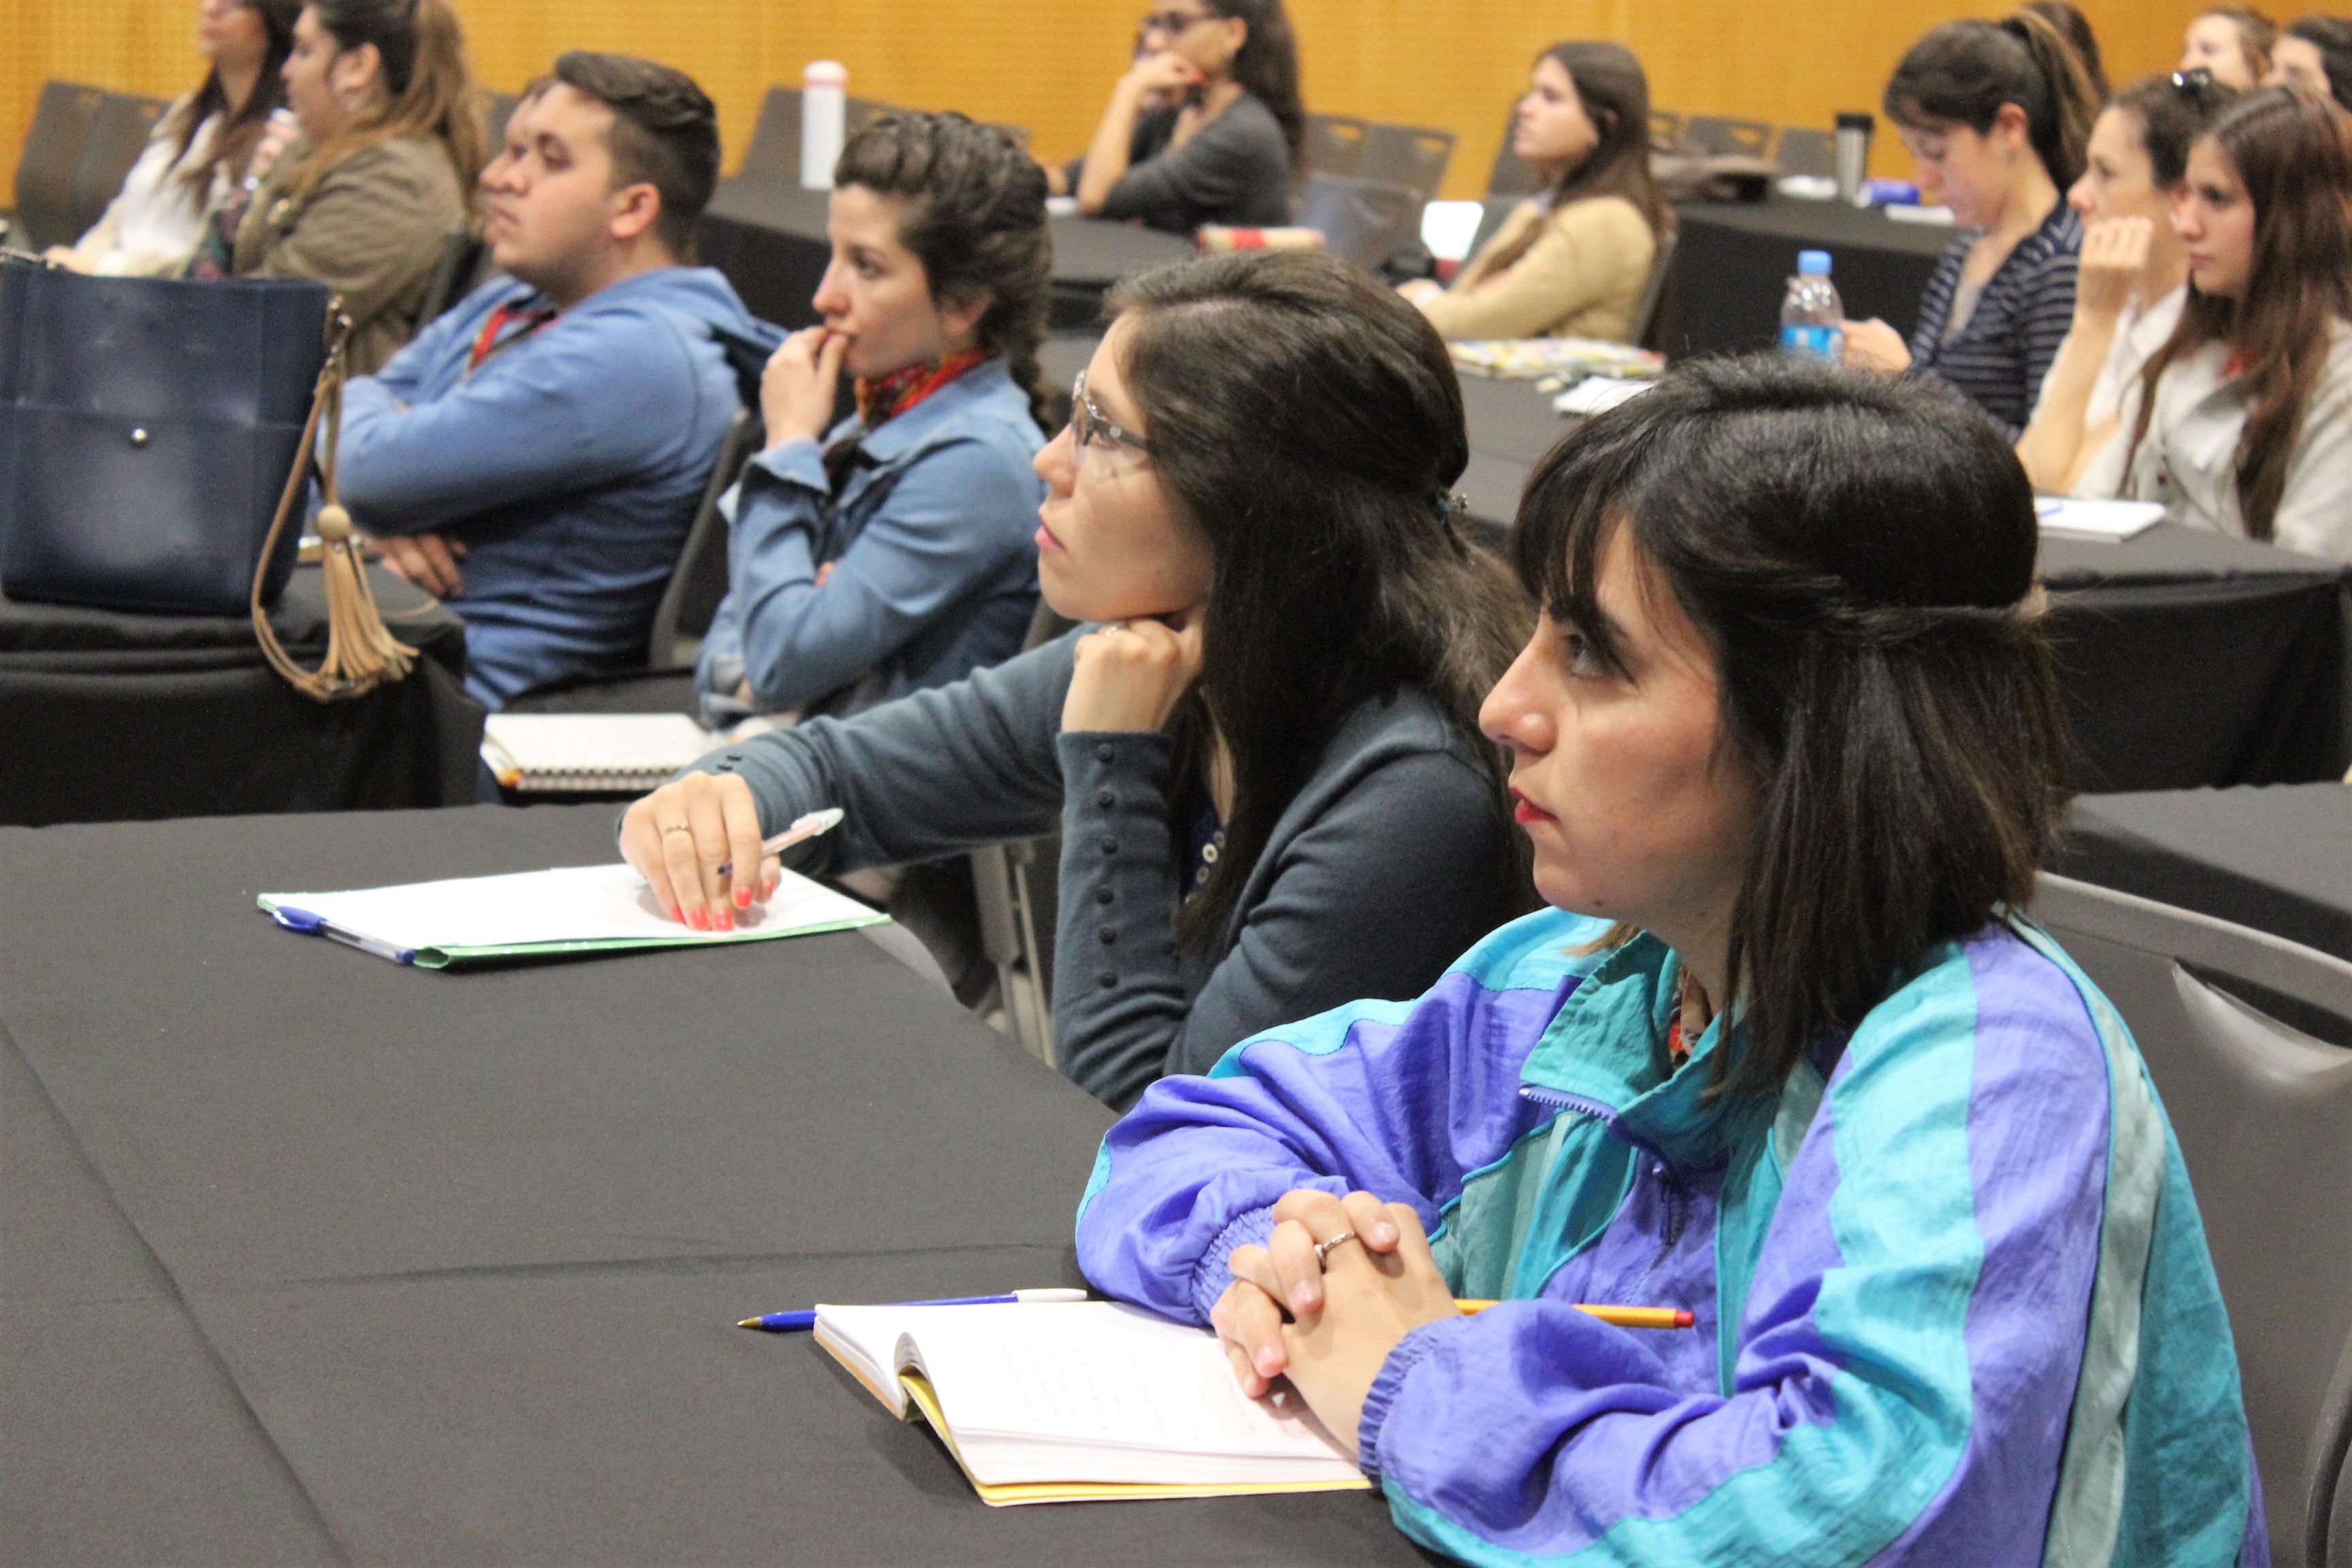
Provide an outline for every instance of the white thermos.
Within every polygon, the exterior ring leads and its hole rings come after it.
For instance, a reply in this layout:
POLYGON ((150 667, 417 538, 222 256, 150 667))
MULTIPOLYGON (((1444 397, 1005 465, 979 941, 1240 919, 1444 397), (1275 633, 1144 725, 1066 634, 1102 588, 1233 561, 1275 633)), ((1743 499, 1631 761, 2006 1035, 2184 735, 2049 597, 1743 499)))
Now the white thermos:
POLYGON ((824 190, 832 189, 834 172, 845 146, 846 68, 839 61, 821 60, 809 63, 803 72, 801 174, 799 183, 806 189, 824 190))

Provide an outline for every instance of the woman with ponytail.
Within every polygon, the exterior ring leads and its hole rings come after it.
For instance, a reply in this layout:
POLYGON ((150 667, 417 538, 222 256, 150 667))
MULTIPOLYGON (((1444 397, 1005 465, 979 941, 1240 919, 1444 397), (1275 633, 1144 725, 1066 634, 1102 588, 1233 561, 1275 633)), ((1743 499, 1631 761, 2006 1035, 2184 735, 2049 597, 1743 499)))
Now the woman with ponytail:
POLYGON ((1048 322, 1051 244, 1042 170, 1005 132, 954 113, 899 113, 864 128, 849 140, 835 171, 828 225, 834 258, 813 300, 824 324, 793 335, 772 355, 762 385, 765 447, 722 504, 730 518, 730 588, 701 646, 697 679, 706 721, 720 725, 754 712, 848 710, 958 679, 1017 653, 1037 602, 1035 512, 1045 489, 1031 466, 1050 417, 1036 356, 1048 322), (835 424, 836 391, 845 374, 854 381, 856 411, 835 424))
POLYGON ((2267 541, 2310 553, 2352 562, 2352 121, 2328 98, 2302 86, 2272 86, 2242 96, 2189 147, 2184 193, 2173 207, 2172 224, 2188 253, 2189 297, 2172 336, 2149 361, 2124 414, 2130 438, 2123 494, 2166 503, 2170 520, 2267 541))
POLYGON ((1063 169, 1049 171, 1055 195, 1074 195, 1082 213, 1184 234, 1209 224, 1267 226, 1288 223, 1292 181, 1303 164, 1306 130, 1295 37, 1281 0, 1159 0, 1160 7, 1145 17, 1135 59, 1116 85, 1087 153, 1063 169))
POLYGON ((1906 55, 1885 91, 1884 105, 1915 158, 1924 199, 1941 200, 1963 228, 1931 278, 1908 345, 1884 320, 1844 323, 1848 363, 1881 373, 1935 376, 1979 405, 2013 441, 2021 436, 2073 317, 2081 225, 2061 195, 2082 175, 2091 126, 2098 111, 2084 64, 2064 37, 2042 15, 2025 9, 2000 22, 1960 20, 1934 28, 1906 55))
POLYGON ((349 360, 354 375, 373 373, 415 333, 430 279, 451 232, 468 226, 484 156, 482 125, 457 18, 447 0, 310 0, 299 15, 282 75, 300 138, 278 159, 247 210, 236 237, 233 259, 236 276, 317 278, 335 289, 352 324, 349 360))

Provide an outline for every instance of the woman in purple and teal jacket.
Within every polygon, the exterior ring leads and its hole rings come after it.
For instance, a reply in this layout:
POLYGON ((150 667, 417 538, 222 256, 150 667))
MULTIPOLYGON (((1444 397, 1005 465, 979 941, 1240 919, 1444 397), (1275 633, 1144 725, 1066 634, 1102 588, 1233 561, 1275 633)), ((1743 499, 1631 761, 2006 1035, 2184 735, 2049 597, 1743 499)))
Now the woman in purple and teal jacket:
POLYGON ((1531 477, 1513 541, 1517 567, 1546 614, 1481 717, 1516 758, 1511 782, 1548 910, 1494 932, 1414 1004, 1360 1003, 1240 1043, 1204 1078, 1163 1079, 1109 1134, 1078 1215, 1082 1266, 1108 1292, 1217 1330, 1251 1393, 1286 1375, 1384 1491, 1398 1526, 1430 1547, 1480 1563, 2266 1563, 2262 1512, 2227 1320, 2176 1142, 2128 1032, 2106 1000, 2023 911, 2062 806, 2065 728, 2032 587, 2037 533, 2031 487, 1997 429, 1931 391, 1787 362, 1692 367, 1563 440, 1531 477), (1577 1302, 1686 1308, 1689 1329, 1612 1328, 1577 1302), (1469 1317, 1456 1297, 1502 1299, 1469 1317))

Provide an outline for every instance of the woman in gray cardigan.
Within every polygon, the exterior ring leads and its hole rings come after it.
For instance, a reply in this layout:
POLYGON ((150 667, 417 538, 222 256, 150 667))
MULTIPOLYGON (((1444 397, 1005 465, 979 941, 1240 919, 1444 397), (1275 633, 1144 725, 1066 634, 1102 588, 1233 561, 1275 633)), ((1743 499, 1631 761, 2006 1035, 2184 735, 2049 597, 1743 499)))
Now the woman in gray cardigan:
POLYGON ((1523 595, 1454 526, 1448 489, 1467 461, 1459 387, 1440 338, 1410 306, 1344 264, 1311 252, 1255 252, 1203 258, 1133 279, 1112 296, 1118 317, 1076 390, 1073 422, 1036 459, 1049 488, 1038 536, 1045 598, 1086 627, 966 681, 730 746, 628 810, 620 847, 677 919, 718 930, 773 889, 778 862, 759 860, 759 840, 810 809, 844 807, 842 829, 796 849, 795 868, 817 875, 926 858, 1063 829, 1055 979, 1055 1049, 1063 1070, 1107 1102, 1125 1108, 1163 1072, 1204 1072, 1240 1038, 1359 996, 1416 996, 1478 937, 1529 902, 1495 752, 1477 733, 1475 710, 1532 620, 1523 595), (730 879, 721 863, 761 870, 730 879))

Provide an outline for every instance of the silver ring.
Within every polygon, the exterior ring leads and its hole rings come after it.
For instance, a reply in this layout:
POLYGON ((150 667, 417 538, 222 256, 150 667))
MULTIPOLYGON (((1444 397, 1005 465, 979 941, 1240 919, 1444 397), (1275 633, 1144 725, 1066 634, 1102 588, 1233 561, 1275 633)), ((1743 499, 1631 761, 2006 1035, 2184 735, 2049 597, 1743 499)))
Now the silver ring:
POLYGON ((1120 632, 1128 629, 1128 622, 1123 619, 1105 623, 1097 629, 1103 632, 1120 632))
POLYGON ((681 824, 666 826, 660 829, 661 836, 665 837, 677 833, 687 833, 690 835, 692 831, 689 826, 681 824))
POLYGON ((1341 1244, 1359 1239, 1355 1231, 1349 1230, 1326 1241, 1316 1244, 1314 1247, 1320 1267, 1325 1263, 1330 1251, 1341 1244))

